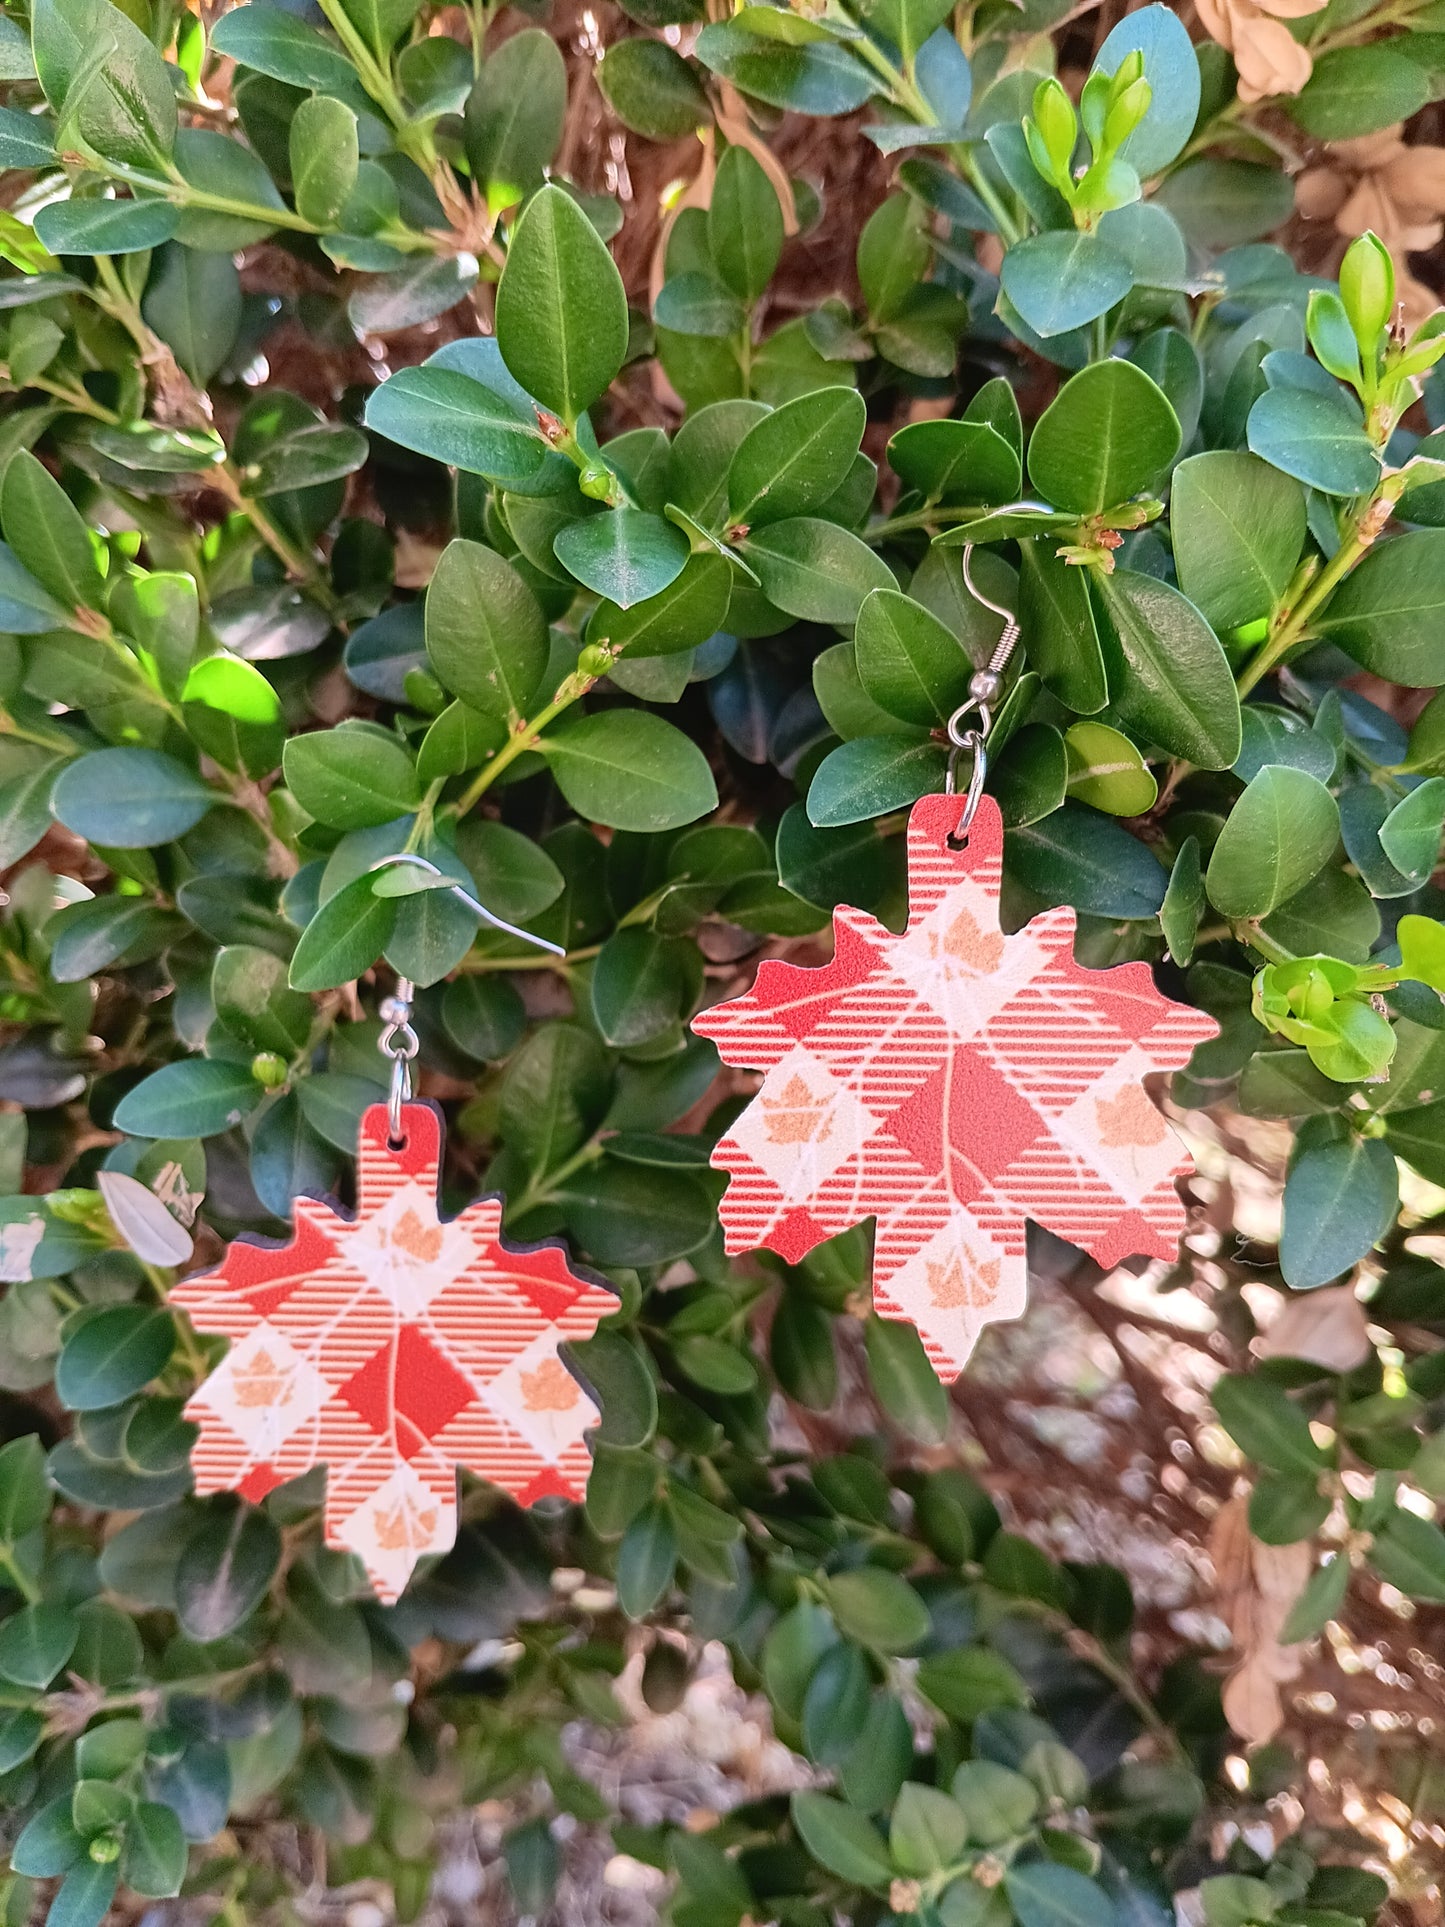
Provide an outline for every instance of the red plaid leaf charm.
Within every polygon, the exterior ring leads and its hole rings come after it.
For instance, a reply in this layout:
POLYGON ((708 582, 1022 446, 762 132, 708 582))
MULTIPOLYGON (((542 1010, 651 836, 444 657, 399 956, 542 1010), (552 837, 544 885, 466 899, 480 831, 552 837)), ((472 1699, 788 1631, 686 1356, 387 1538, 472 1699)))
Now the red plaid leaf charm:
POLYGON ((421 1556, 450 1549, 456 1535, 456 1466, 476 1471, 527 1504, 548 1493, 581 1499, 591 1462, 583 1438, 598 1412, 557 1355, 560 1341, 586 1339, 617 1305, 616 1297, 573 1271, 559 1246, 508 1250, 500 1240, 501 1202, 484 1198, 447 1223, 438 1216, 441 1115, 427 1103, 404 1106, 402 1149, 389 1147, 387 1106, 369 1107, 359 1127, 357 1214, 349 1220, 327 1203, 297 1198, 295 1237, 283 1246, 233 1242, 218 1270, 186 1280, 169 1295, 199 1330, 229 1337, 230 1351, 186 1406, 201 1433, 192 1455, 197 1491, 236 1490, 253 1501, 320 1463, 327 1467, 326 1542, 359 1553, 380 1599, 395 1601, 421 1556))
POLYGON ((1026 1302, 1025 1221, 1031 1219, 1110 1265, 1133 1253, 1172 1257, 1185 1223, 1174 1180, 1193 1167, 1141 1082, 1148 1073, 1176 1070, 1217 1027, 1211 1017, 1161 996, 1143 962, 1090 971, 1073 960, 1074 911, 1049 910, 1009 937, 998 926, 1003 830, 996 803, 983 798, 962 852, 949 847, 964 799, 934 794, 915 804, 908 827, 910 918, 901 937, 852 907, 834 912, 834 960, 818 969, 765 960, 750 993, 702 1013, 692 1028, 715 1041, 725 1063, 766 1072, 760 1091, 716 1148, 712 1162, 732 1175, 721 1209, 729 1252, 765 1246, 794 1263, 821 1242, 875 1215, 874 1302, 881 1315, 913 1322, 939 1370, 956 1376, 986 1322, 1019 1315, 1026 1302))

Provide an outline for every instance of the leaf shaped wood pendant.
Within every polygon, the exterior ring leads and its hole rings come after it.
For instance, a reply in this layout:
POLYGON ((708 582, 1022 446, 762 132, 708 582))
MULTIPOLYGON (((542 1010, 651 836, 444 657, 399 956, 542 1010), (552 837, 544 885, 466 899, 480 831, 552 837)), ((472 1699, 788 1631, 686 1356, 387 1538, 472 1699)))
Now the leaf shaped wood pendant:
POLYGON ((835 957, 819 969, 765 960, 750 993, 702 1013, 692 1028, 715 1041, 725 1063, 766 1072, 760 1092, 717 1146, 712 1162, 732 1175, 721 1209, 729 1252, 765 1246, 794 1263, 821 1242, 875 1215, 874 1304, 882 1315, 914 1322, 937 1368, 952 1377, 962 1368, 984 1323, 1020 1314, 1026 1299, 1025 1221, 1031 1219, 1110 1265, 1133 1253, 1173 1257, 1185 1222, 1174 1180, 1193 1167, 1141 1082, 1149 1073, 1175 1070, 1218 1028, 1212 1017, 1163 997, 1143 962, 1090 971, 1073 960, 1074 911, 1055 908, 1008 936, 998 924, 1003 835, 997 804, 983 797, 961 850, 951 847, 965 799, 933 794, 915 804, 908 827, 910 921, 900 937, 852 907, 834 911, 835 957))

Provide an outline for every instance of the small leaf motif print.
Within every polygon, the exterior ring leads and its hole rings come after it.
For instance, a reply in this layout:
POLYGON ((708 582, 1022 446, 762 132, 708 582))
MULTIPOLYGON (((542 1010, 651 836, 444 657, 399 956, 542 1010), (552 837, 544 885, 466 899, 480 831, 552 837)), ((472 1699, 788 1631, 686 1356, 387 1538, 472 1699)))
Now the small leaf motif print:
POLYGON ((968 908, 961 908, 950 924, 943 938, 943 949, 950 958, 960 961, 981 974, 987 974, 997 969, 1005 954, 1005 939, 1001 931, 984 931, 968 908))
POLYGON ((325 1542, 360 1555, 380 1600, 395 1601, 422 1555, 448 1551, 456 1538, 458 1465, 487 1477, 523 1504, 551 1494, 581 1499, 591 1465, 584 1435, 597 1410, 560 1361, 559 1344, 590 1337, 616 1297, 573 1269, 559 1245, 514 1249, 501 1243, 501 1200, 487 1197, 444 1224, 436 1208, 441 1148, 441 1114, 423 1102, 403 1110, 403 1143, 393 1149, 386 1105, 371 1106, 360 1120, 355 1218, 315 1199, 297 1198, 295 1237, 282 1247, 235 1241, 218 1269, 184 1280, 169 1296, 199 1330, 231 1339, 228 1358, 188 1401, 187 1414, 201 1429, 192 1454, 196 1492, 236 1491, 253 1502, 314 1466, 326 1467, 325 1542))
POLYGON ((961 1370, 984 1323, 1021 1313, 1027 1296, 1026 1224, 1032 1220, 1111 1267, 1133 1252, 1172 1258, 1186 1222, 1175 1184, 1190 1162, 1138 1080, 1151 1071, 1175 1071, 1218 1026, 1210 1016, 1164 998, 1142 962, 1091 971, 1074 961, 1075 912, 1049 909, 1010 935, 998 927, 1004 834, 997 803, 983 797, 962 850, 950 844, 965 804, 959 796, 929 795, 913 806, 908 829, 909 923, 901 935, 848 906, 833 912, 834 959, 817 969, 766 959, 751 991, 694 1018, 693 1030, 714 1041, 725 1064, 764 1072, 762 1088, 717 1144, 711 1162, 731 1176, 720 1210, 729 1253, 764 1246, 794 1264, 823 1241, 874 1218, 873 1298, 878 1314, 914 1323, 935 1366, 951 1378, 961 1370), (811 1086, 797 1070, 801 1050, 809 1054, 811 1086))
POLYGON ((830 1136, 832 1125, 828 1115, 829 1101, 826 1096, 815 1098, 801 1076, 794 1074, 774 1097, 764 1096, 761 1101, 770 1141, 784 1145, 826 1140, 830 1136))
POLYGON ((392 1244, 423 1264, 433 1263, 441 1253, 444 1237, 441 1224, 424 1225, 414 1210, 409 1208, 402 1213, 389 1235, 392 1244))
POLYGON ((534 1412, 564 1412, 572 1410, 582 1396, 579 1386, 556 1357, 548 1357, 534 1371, 520 1373, 523 1401, 528 1410, 534 1412))
POLYGON ((933 1304, 940 1309, 967 1308, 976 1311, 993 1303, 998 1293, 1001 1270, 1001 1259, 977 1261, 969 1253, 961 1253, 946 1264, 934 1262, 927 1263, 928 1284, 933 1304))
POLYGON ((436 1531, 439 1516, 435 1508, 426 1509, 415 1506, 409 1499, 403 1498, 389 1510, 375 1509, 375 1532, 378 1545, 387 1551, 427 1550, 436 1531))
POLYGON ((1168 1124, 1140 1085, 1128 1084, 1113 1097, 1099 1097, 1094 1101, 1101 1143, 1110 1147, 1144 1147, 1158 1145, 1168 1137, 1168 1124))
POLYGON ((233 1374, 233 1392, 238 1407, 254 1409, 286 1406, 290 1402, 294 1387, 292 1376, 275 1362, 265 1348, 260 1348, 245 1365, 238 1365, 233 1374))

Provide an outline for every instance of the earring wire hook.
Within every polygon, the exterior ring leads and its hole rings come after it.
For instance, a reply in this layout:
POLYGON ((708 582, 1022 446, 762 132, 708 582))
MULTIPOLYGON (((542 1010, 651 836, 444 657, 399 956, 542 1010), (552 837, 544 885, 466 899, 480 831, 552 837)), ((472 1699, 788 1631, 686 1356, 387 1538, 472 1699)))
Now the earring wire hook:
MULTIPOLYGON (((1004 628, 985 668, 975 672, 969 683, 969 694, 948 719, 947 732, 951 746, 945 777, 945 794, 956 794, 958 761, 965 749, 971 754, 970 779, 961 818, 949 840, 952 845, 967 834, 982 795, 987 772, 986 739, 993 722, 993 709, 1003 692, 1003 673, 1017 644, 1021 630, 1016 613, 981 592, 973 579, 971 561, 975 543, 964 543, 961 558, 962 579, 967 592, 980 606, 1003 618, 1004 628), (964 720, 976 711, 977 723, 964 729, 964 720)), ((995 513, 1046 506, 1022 500, 1006 506, 995 513)))
MULTIPOLYGON (((415 992, 413 981, 399 976, 393 994, 381 1002, 380 1013, 385 1023, 377 1047, 392 1066, 388 1103, 389 1141, 395 1149, 403 1144, 402 1107, 411 1098, 413 1085, 411 1065, 420 1050, 420 1040, 410 1020, 415 992)), ((443 879, 446 890, 483 922, 526 943, 562 958, 566 955, 565 947, 521 929, 490 911, 460 885, 447 879, 445 871, 417 853, 405 852, 385 856, 368 867, 371 875, 397 864, 423 870, 430 877, 443 879)))

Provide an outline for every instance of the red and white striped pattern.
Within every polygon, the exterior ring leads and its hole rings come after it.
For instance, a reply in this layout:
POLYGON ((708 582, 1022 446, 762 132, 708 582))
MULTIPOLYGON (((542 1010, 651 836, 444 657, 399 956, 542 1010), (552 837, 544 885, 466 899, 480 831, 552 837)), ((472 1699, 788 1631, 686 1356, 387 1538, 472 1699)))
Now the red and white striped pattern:
POLYGON ((187 1414, 202 1428, 192 1456, 197 1491, 237 1490, 253 1501, 319 1463, 327 1467, 326 1543, 361 1555, 379 1598, 394 1601, 421 1555, 449 1550, 456 1533, 456 1466, 465 1465, 527 1503, 547 1493, 581 1498, 591 1464, 582 1433, 597 1420, 596 1409, 561 1363, 557 1348, 563 1339, 585 1339, 617 1305, 611 1293, 573 1271, 559 1245, 510 1250, 500 1240, 501 1201, 485 1198, 443 1225, 437 1210, 441 1119, 433 1105, 415 1102, 403 1108, 403 1147, 390 1149, 386 1106, 372 1106, 362 1118, 358 1157, 358 1212, 349 1220, 329 1203, 297 1199, 295 1238, 284 1247, 237 1240, 218 1269, 185 1281, 170 1294, 200 1331, 220 1333, 232 1341, 227 1356, 188 1403, 187 1414))
POLYGON ((998 926, 1004 832, 996 803, 983 798, 962 852, 948 847, 962 815, 962 798, 930 795, 915 805, 908 828, 910 918, 901 937, 851 907, 834 912, 835 958, 821 969, 764 961, 751 993, 702 1013, 692 1028, 715 1041, 725 1063, 765 1072, 762 1089, 716 1148, 712 1163, 732 1175, 721 1209, 729 1252, 765 1246, 794 1263, 820 1242, 875 1216, 874 1301, 880 1313, 915 1323, 937 1367, 953 1376, 963 1367, 984 1322, 1021 1313, 1026 1299, 1025 1221, 1031 1219, 1110 1265, 1133 1253, 1172 1257, 1185 1223, 1175 1181, 1191 1163, 1142 1088, 1145 1074, 1178 1069, 1218 1027, 1207 1015, 1162 997, 1142 962, 1092 972, 1073 960, 1074 911, 1051 909, 1009 937, 998 926))

